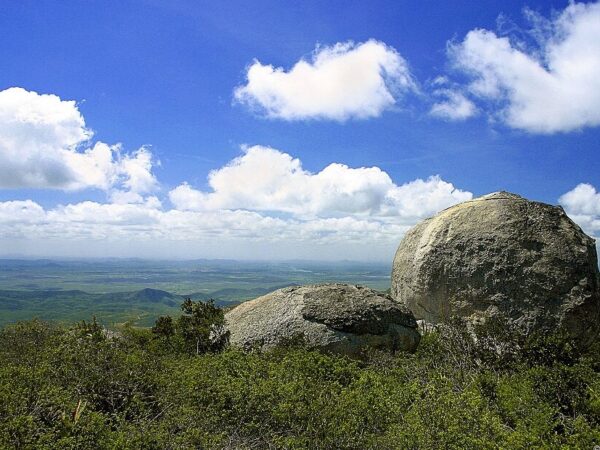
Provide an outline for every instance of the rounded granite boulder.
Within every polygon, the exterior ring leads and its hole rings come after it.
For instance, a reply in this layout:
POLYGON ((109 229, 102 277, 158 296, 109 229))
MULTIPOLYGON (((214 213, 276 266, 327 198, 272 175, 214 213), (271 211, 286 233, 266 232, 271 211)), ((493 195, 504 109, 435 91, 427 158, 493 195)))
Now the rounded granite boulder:
POLYGON ((595 242, 580 229, 565 213, 562 208, 528 200, 514 194, 498 192, 453 206, 418 224, 408 232, 400 244, 394 259, 392 273, 392 296, 409 307, 417 318, 434 324, 453 316, 459 316, 476 322, 492 316, 503 317, 526 332, 536 329, 550 330, 559 326, 575 338, 587 341, 597 336, 600 324, 600 303, 598 266, 595 242))
POLYGON ((268 349, 285 342, 301 337, 308 346, 328 351, 351 355, 359 354, 367 347, 412 351, 417 347, 420 338, 414 316, 405 306, 396 302, 389 296, 369 288, 361 286, 333 283, 334 284, 311 285, 284 288, 242 304, 225 314, 226 325, 230 333, 230 343, 247 349, 254 348, 268 349))

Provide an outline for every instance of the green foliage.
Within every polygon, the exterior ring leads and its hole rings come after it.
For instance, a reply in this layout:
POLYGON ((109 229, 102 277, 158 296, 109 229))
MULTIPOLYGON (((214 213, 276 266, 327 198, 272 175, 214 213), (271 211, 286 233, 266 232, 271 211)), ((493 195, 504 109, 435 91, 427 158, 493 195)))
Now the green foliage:
POLYGON ((35 321, 17 324, 0 330, 0 448, 98 449, 107 448, 157 449, 208 448, 372 449, 437 448, 459 449, 468 448, 592 448, 600 443, 600 355, 596 347, 584 351, 555 336, 523 338, 491 326, 479 331, 477 341, 458 322, 425 334, 416 354, 372 352, 360 361, 306 349, 299 340, 268 352, 244 352, 231 348, 220 351, 206 340, 214 324, 220 324, 222 315, 209 304, 186 303, 181 319, 159 319, 152 330, 125 326, 118 335, 108 333, 93 320, 66 329, 35 321))
POLYGON ((176 320, 169 316, 160 316, 151 330, 154 339, 153 348, 173 353, 183 352, 198 355, 208 352, 215 352, 222 351, 229 343, 229 333, 225 328, 224 310, 215 305, 213 300, 195 302, 187 297, 181 305, 182 315, 176 320))
POLYGON ((206 302, 199 301, 195 302, 188 298, 184 300, 181 308, 183 313, 177 321, 176 331, 181 335, 189 352, 195 352, 196 355, 210 351, 220 351, 228 344, 228 332, 224 329, 225 322, 223 310, 215 305, 213 299, 206 302))
POLYGON ((152 327, 152 331, 156 336, 168 339, 175 335, 175 325, 172 317, 168 316, 162 316, 157 319, 156 324, 152 327))

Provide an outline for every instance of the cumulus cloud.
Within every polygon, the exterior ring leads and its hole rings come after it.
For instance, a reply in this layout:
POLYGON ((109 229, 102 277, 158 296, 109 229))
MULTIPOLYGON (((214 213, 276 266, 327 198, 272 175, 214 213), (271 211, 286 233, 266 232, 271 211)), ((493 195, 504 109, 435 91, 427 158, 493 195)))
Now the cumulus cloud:
POLYGON ((237 257, 270 257, 287 258, 300 257, 372 259, 390 258, 400 238, 418 220, 448 206, 472 197, 471 193, 457 189, 437 176, 424 180, 417 179, 402 185, 396 185, 386 173, 377 167, 353 168, 335 162, 315 174, 303 169, 301 161, 285 153, 268 147, 255 146, 246 149, 243 154, 209 175, 210 192, 203 192, 183 183, 169 193, 172 208, 165 207, 157 197, 139 195, 131 191, 113 191, 110 204, 87 201, 46 208, 32 200, 0 202, 0 246, 13 249, 35 243, 35 252, 54 247, 54 252, 62 252, 66 248, 75 253, 85 247, 86 255, 94 247, 96 254, 113 255, 138 244, 136 255, 157 256, 151 249, 163 248, 170 256, 237 257), (259 253, 243 253, 252 248, 259 253))
POLYGON ((89 201, 59 206, 47 210, 32 200, 22 201, 0 202, 0 233, 3 239, 15 239, 24 238, 29 240, 57 238, 79 240, 93 239, 151 241, 157 240, 208 241, 246 240, 275 242, 280 241, 325 242, 329 243, 359 239, 376 242, 391 234, 394 239, 407 228, 396 224, 386 224, 349 217, 309 220, 283 219, 245 210, 187 211, 162 209, 159 203, 152 200, 135 204, 98 203, 89 201))
POLYGON ((453 121, 458 121, 465 120, 477 114, 477 109, 474 103, 463 94, 460 92, 449 89, 439 89, 434 92, 434 95, 445 98, 443 101, 437 102, 433 105, 430 111, 430 114, 441 118, 453 121))
POLYGON ((596 191, 595 187, 590 184, 582 183, 560 197, 559 202, 564 208, 567 214, 590 235, 600 236, 600 192, 596 191))
POLYGON ((104 190, 117 189, 140 194, 150 192, 156 185, 156 179, 152 173, 153 159, 150 150, 144 147, 131 154, 124 153, 119 145, 109 145, 102 142, 90 143, 93 132, 87 128, 83 117, 74 101, 66 101, 55 95, 41 94, 16 87, 0 91, 0 188, 50 188, 68 190, 95 188, 104 190))
POLYGON ((498 118, 511 127, 534 133, 549 133, 564 132, 600 125, 600 3, 572 3, 550 21, 530 11, 526 14, 532 21, 532 29, 528 31, 537 45, 533 46, 526 42, 499 36, 494 32, 482 29, 476 29, 469 32, 461 43, 451 45, 449 54, 455 67, 473 78, 469 88, 470 92, 481 99, 491 101, 490 107, 494 109, 498 118))
POLYGON ((278 256, 294 256, 281 251, 294 244, 299 252, 306 252, 307 243, 336 249, 331 255, 360 258, 374 258, 357 252, 392 251, 401 235, 419 219, 457 202, 471 198, 471 193, 460 190, 436 176, 397 186, 384 171, 377 167, 352 168, 335 162, 315 174, 305 170, 300 160, 273 148, 256 146, 245 149, 243 154, 209 174, 209 190, 204 192, 184 183, 169 192, 169 199, 174 208, 165 208, 159 198, 151 195, 158 182, 151 171, 156 163, 150 149, 143 147, 134 152, 124 153, 120 146, 92 141, 93 136, 75 102, 18 88, 0 91, 0 188, 49 188, 67 190, 94 188, 106 191, 110 202, 83 201, 46 207, 32 200, 0 201, 0 247, 4 249, 32 246, 36 252, 46 250, 55 244, 58 251, 87 252, 95 245, 97 251, 110 253, 135 244, 156 246, 179 241, 186 252, 189 245, 217 246, 213 256, 219 256, 220 245, 248 248, 253 242, 265 249, 279 248, 278 256))
POLYGON ((184 183, 170 192, 168 196, 177 209, 185 210, 206 211, 225 209, 243 209, 257 211, 288 213, 301 218, 331 218, 351 216, 362 217, 394 217, 407 223, 432 214, 443 208, 472 197, 471 193, 457 189, 437 176, 424 180, 418 180, 399 186, 394 183, 386 172, 377 167, 351 168, 343 164, 334 163, 315 174, 303 169, 301 161, 279 150, 262 146, 252 146, 225 166, 210 173, 208 181, 212 191, 208 192, 199 191, 184 183))
POLYGON ((338 43, 329 47, 317 47, 310 61, 301 59, 288 71, 255 61, 246 71, 247 83, 233 91, 236 100, 249 106, 271 118, 290 120, 315 119, 328 119, 343 121, 352 118, 362 119, 379 116, 384 110, 391 108, 402 93, 415 89, 415 85, 407 63, 396 50, 379 41, 371 40, 358 44, 352 42, 338 43))
POLYGON ((7 225, 11 225, 20 223, 24 224, 33 223, 41 223, 45 218, 45 210, 38 204, 31 200, 27 200, 23 201, 14 201, 0 202, 0 223, 7 225))

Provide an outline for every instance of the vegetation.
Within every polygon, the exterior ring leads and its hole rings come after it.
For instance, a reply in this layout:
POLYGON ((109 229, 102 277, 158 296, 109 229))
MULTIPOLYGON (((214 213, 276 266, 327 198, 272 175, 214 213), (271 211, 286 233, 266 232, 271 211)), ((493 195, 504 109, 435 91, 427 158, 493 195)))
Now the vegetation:
POLYGON ((224 346, 225 340, 216 337, 224 315, 214 304, 202 304, 186 301, 181 318, 162 317, 152 330, 126 327, 116 336, 107 332, 94 320, 68 328, 32 321, 9 326, 0 331, 0 448, 129 448, 133 449, 230 448, 364 449, 375 448, 592 448, 600 442, 600 354, 597 347, 583 351, 562 336, 521 338, 493 325, 478 330, 476 341, 460 322, 426 333, 416 354, 368 353, 362 361, 326 354, 293 343, 265 353, 246 353, 224 346))
POLYGON ((229 333, 226 329, 223 310, 215 305, 213 299, 206 302, 194 302, 187 297, 181 306, 182 314, 176 321, 170 316, 163 316, 159 317, 151 331, 157 337, 172 351, 198 355, 210 352, 217 352, 222 350, 228 345, 229 333))
POLYGON ((129 321, 139 326, 151 326, 156 317, 162 314, 174 314, 178 312, 178 306, 184 298, 159 290, 145 289, 137 292, 127 292, 100 294, 93 294, 77 290, 71 291, 34 291, 0 290, 0 327, 21 320, 28 320, 38 317, 43 317, 49 321, 72 323, 86 319, 95 314, 100 322, 112 326, 129 321))

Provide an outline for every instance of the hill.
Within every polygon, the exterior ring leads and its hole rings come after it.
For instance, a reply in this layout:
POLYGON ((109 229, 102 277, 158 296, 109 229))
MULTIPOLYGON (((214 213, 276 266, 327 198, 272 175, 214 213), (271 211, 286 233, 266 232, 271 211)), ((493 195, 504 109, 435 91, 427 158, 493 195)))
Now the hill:
POLYGON ((213 298, 218 306, 232 306, 255 295, 262 295, 264 290, 225 289, 209 293, 196 293, 188 295, 179 295, 157 289, 145 288, 137 291, 98 294, 77 290, 0 290, 0 327, 17 321, 38 318, 49 321, 71 323, 88 319, 93 316, 100 322, 109 327, 127 322, 140 326, 151 326, 159 315, 178 315, 181 302, 186 297, 205 301, 213 298))

